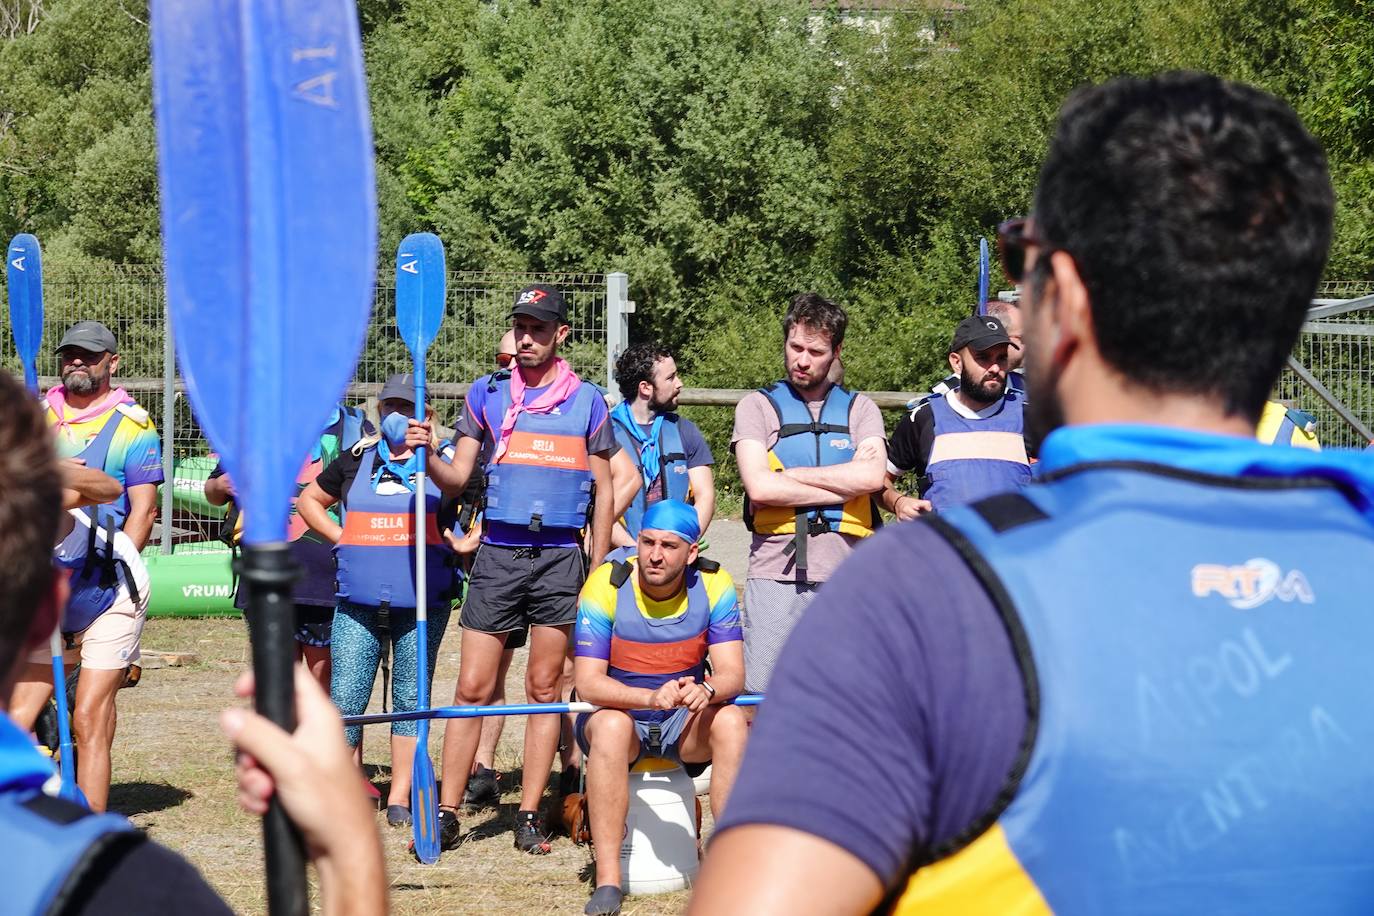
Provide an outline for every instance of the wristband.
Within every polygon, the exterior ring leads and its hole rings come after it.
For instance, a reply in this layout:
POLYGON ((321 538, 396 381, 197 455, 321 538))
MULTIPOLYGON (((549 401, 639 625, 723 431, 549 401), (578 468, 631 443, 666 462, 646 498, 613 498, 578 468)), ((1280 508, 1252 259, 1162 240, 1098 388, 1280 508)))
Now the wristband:
POLYGON ((717 694, 716 690, 709 682, 703 681, 701 685, 709 692, 709 700, 714 700, 717 694))

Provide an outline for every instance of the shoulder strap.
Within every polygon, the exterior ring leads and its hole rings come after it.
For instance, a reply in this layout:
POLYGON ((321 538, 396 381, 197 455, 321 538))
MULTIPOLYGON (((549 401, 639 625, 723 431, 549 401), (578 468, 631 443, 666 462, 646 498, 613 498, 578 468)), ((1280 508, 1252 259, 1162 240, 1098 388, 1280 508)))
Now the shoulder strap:
POLYGON ((150 417, 146 409, 138 405, 129 403, 119 402, 115 407, 115 411, 131 419, 140 426, 146 426, 149 422, 150 417))
POLYGON ((718 562, 699 555, 694 565, 697 570, 702 573, 713 573, 718 572, 721 568, 721 564, 718 562))
POLYGON ((609 578, 612 586, 618 589, 622 587, 627 581, 632 570, 631 564, 626 561, 614 561, 612 564, 612 571, 609 578))

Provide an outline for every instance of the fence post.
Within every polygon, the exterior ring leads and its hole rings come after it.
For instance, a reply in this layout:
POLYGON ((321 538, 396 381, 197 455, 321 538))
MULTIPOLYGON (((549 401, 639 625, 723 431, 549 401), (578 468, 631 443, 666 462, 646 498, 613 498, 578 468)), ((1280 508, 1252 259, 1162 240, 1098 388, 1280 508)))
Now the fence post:
POLYGON ((163 368, 162 460, 164 480, 162 491, 160 542, 162 555, 170 555, 173 551, 173 529, 172 525, 175 483, 174 470, 175 409, 174 402, 176 393, 175 382, 176 371, 174 339, 171 328, 170 310, 167 305, 165 291, 163 298, 164 323, 163 368))
POLYGON ((614 381, 614 369, 615 361, 628 344, 629 330, 629 315, 635 311, 635 303, 628 299, 628 275, 623 272, 613 272, 606 275, 607 307, 607 363, 606 386, 609 399, 613 402, 620 400, 617 388, 614 381))

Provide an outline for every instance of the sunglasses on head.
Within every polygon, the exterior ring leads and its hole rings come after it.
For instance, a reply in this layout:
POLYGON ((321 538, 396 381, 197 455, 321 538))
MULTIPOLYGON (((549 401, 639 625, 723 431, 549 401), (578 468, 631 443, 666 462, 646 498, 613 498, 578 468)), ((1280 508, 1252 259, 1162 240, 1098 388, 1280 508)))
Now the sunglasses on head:
POLYGON ((1022 284, 1026 273, 1027 249, 1032 246, 1040 249, 1043 258, 1056 249, 1049 245, 1036 233, 1031 220, 1026 217, 1019 217, 1005 221, 999 225, 997 233, 999 256, 1004 273, 1009 281, 1015 284, 1022 284))
POLYGON ((496 355, 496 363, 499 368, 508 368, 515 359, 515 354, 502 352, 497 354, 496 355))

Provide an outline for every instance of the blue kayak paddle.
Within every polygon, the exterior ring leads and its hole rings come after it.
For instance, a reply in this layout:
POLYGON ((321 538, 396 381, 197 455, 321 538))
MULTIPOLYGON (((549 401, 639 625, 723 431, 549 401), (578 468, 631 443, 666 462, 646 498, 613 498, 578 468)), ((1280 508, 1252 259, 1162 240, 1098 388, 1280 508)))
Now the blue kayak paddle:
POLYGON ((975 314, 982 315, 986 314, 986 307, 989 291, 990 267, 989 247, 986 238, 980 238, 979 248, 978 300, 975 314))
MULTIPOLYGON (((42 283, 42 256, 38 240, 32 234, 18 234, 10 241, 7 253, 7 284, 12 334, 23 369, 26 386, 36 397, 39 393, 36 359, 43 334, 44 313, 42 283)), ((51 636, 52 669, 54 693, 59 734, 60 796, 89 808, 85 795, 78 786, 73 764, 74 754, 66 691, 66 679, 60 625, 51 636)))
MULTIPOLYGON (((403 239, 397 251, 396 278, 396 323, 401 336, 412 357, 415 388, 415 419, 424 422, 426 399, 426 357, 445 315, 446 280, 444 251, 440 239, 431 233, 416 233, 403 239)), ((429 719, 421 719, 412 768, 411 805, 414 855, 423 864, 435 864, 441 852, 435 775, 428 751, 429 719)), ((415 583, 416 597, 417 709, 428 710, 430 699, 428 651, 426 554, 427 550, 425 448, 416 449, 418 468, 415 487, 415 583)))
MULTIPOLYGON (((290 732, 295 727, 292 582, 298 576, 285 539, 297 472, 352 376, 369 320, 375 274, 376 206, 370 122, 355 4, 350 0, 153 0, 151 11, 153 78, 167 300, 182 374, 200 426, 235 482, 245 522, 241 576, 253 625, 251 630, 257 711, 290 732)), ((269 912, 294 916, 308 911, 301 838, 275 799, 263 821, 269 912)))

